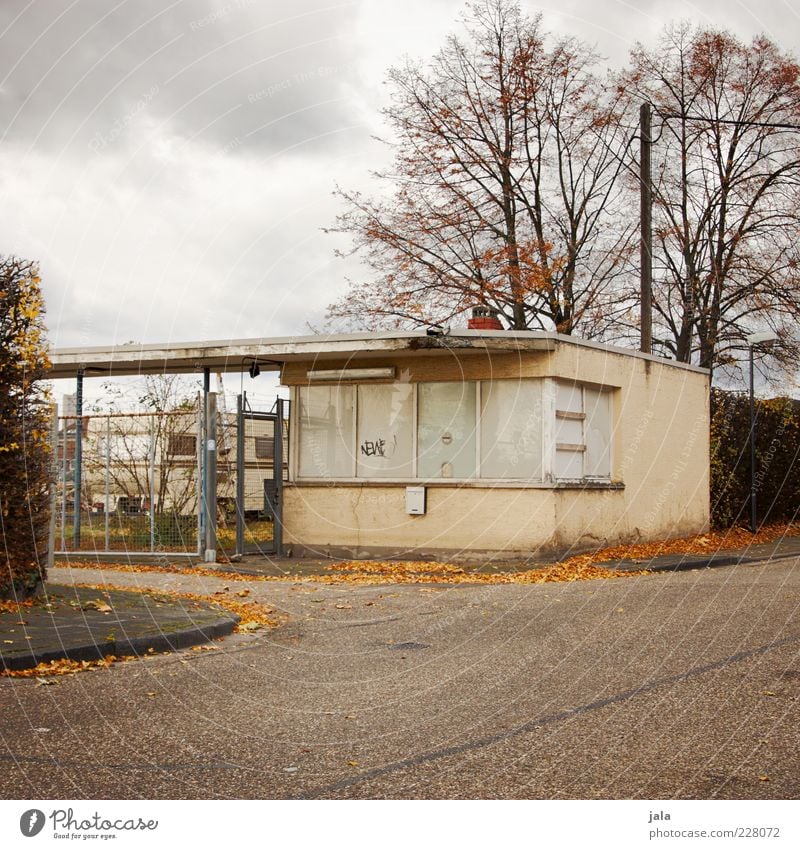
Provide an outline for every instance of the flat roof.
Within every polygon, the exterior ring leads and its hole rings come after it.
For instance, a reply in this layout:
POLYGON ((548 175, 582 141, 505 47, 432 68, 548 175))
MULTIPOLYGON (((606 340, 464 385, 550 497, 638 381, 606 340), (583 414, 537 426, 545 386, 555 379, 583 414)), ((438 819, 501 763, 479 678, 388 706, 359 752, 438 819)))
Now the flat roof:
POLYGON ((459 354, 547 352, 562 344, 593 348, 615 354, 646 359, 661 364, 703 373, 707 370, 625 348, 544 331, 495 331, 458 329, 441 335, 431 335, 427 330, 242 339, 62 348, 52 350, 50 379, 73 378, 82 369, 86 377, 104 377, 161 374, 196 373, 207 367, 214 372, 246 372, 254 361, 262 371, 279 370, 284 364, 292 361, 362 359, 388 354, 393 356, 440 355, 457 350, 459 354))

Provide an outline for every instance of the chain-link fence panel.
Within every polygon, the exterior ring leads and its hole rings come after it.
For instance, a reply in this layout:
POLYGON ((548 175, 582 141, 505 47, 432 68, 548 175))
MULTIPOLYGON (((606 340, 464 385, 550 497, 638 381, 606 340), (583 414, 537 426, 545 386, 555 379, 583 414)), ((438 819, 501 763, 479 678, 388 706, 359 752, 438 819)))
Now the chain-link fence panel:
POLYGON ((200 507, 202 422, 199 408, 195 405, 175 412, 94 414, 79 417, 60 415, 56 446, 57 480, 55 527, 56 550, 64 552, 173 552, 194 553, 198 551, 198 516, 200 507))

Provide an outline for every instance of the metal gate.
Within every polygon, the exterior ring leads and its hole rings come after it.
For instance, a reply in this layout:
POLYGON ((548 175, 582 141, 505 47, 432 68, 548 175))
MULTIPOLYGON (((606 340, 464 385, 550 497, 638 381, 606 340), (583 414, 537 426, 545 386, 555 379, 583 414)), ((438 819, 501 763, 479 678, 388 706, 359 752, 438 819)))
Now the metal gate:
POLYGON ((244 393, 237 402, 236 553, 240 555, 259 554, 271 555, 281 552, 283 484, 288 477, 288 402, 278 398, 269 412, 251 410, 244 393))

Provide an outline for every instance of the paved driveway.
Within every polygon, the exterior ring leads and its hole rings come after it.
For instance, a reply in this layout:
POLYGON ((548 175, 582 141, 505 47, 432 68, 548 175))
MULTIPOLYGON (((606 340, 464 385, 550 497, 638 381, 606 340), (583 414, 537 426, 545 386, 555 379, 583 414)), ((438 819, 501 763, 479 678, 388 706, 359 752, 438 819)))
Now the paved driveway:
MULTIPOLYGON (((656 798, 685 797, 797 798, 800 792, 797 739, 800 715, 800 560, 591 582, 526 586, 329 586, 283 583, 228 583, 232 592, 250 586, 252 597, 285 611, 289 622, 277 630, 227 638, 212 651, 191 651, 120 664, 41 686, 30 680, 0 679, 2 734, 0 796, 7 798, 273 798, 277 797, 656 798)), ((133 583, 210 593, 227 585, 219 578, 77 571, 72 575, 81 582, 133 583)), ((56 569, 53 580, 68 581, 69 569, 56 569)))

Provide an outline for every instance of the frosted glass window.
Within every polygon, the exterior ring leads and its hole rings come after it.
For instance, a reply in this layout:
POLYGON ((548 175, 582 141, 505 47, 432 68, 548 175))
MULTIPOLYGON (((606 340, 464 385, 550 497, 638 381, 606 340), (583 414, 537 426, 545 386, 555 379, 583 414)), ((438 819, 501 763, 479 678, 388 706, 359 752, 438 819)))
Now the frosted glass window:
POLYGON ((586 418, 584 423, 585 429, 586 450, 585 459, 585 473, 586 477, 610 478, 611 474, 611 396, 609 392, 604 392, 588 388, 584 388, 584 402, 586 418))
POLYGON ((461 479, 474 477, 476 470, 476 384, 472 382, 437 382, 418 384, 418 427, 417 446, 418 456, 417 475, 422 479, 453 478, 461 479))
POLYGON ((481 383, 481 478, 513 478, 533 480, 542 480, 542 382, 538 380, 499 380, 481 383))
POLYGON ((369 477, 408 478, 412 476, 413 404, 413 385, 408 383, 394 383, 392 384, 362 385, 358 387, 358 418, 357 477, 369 477))
POLYGON ((300 477, 323 478, 352 477, 354 473, 354 466, 352 450, 354 435, 354 387, 347 385, 299 387, 299 473, 300 477))

